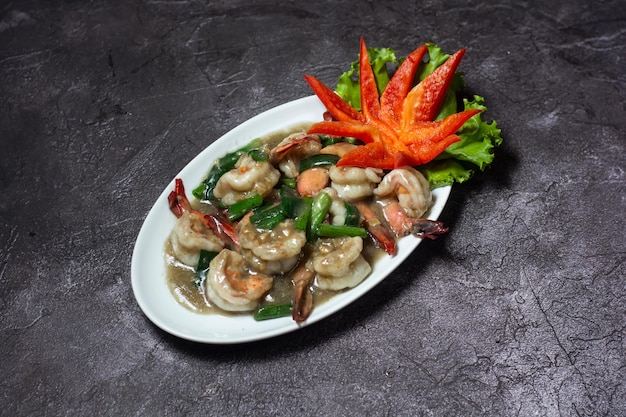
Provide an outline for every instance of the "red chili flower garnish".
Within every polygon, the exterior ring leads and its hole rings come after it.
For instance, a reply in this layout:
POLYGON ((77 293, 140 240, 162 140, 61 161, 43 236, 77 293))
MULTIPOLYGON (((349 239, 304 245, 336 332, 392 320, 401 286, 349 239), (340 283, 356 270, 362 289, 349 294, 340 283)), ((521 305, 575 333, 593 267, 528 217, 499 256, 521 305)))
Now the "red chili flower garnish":
POLYGON ((380 97, 364 40, 360 40, 360 79, 361 113, 313 76, 305 75, 305 79, 333 118, 314 124, 307 133, 352 137, 359 139, 365 143, 344 155, 336 165, 391 169, 406 165, 414 166, 426 163, 434 159, 450 145, 460 140, 456 133, 464 123, 481 110, 467 110, 451 115, 439 121, 435 120, 456 70, 465 52, 462 48, 413 88, 412 83, 418 67, 428 49, 426 45, 420 46, 407 57, 396 71, 380 97))

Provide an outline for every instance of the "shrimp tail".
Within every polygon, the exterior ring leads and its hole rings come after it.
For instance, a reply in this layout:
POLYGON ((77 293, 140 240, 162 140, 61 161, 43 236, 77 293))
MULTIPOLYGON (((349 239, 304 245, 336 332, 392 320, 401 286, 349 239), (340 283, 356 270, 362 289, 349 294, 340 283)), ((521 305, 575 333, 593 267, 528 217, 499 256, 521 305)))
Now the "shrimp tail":
POLYGON ((219 238, 225 243, 230 241, 237 246, 239 245, 237 233, 234 226, 223 216, 216 214, 205 214, 193 209, 186 195, 184 185, 182 179, 176 177, 174 190, 168 195, 168 201, 170 209, 179 219, 185 212, 189 212, 198 216, 206 226, 210 228, 215 234, 219 238))
POLYGON ((355 205, 365 220, 365 226, 368 232, 377 244, 381 247, 390 255, 394 255, 396 251, 396 242, 394 237, 378 218, 374 212, 366 203, 361 201, 362 202, 356 202, 355 205))
POLYGON ((408 216, 406 212, 398 202, 393 202, 386 205, 383 210, 385 218, 391 229, 396 236, 401 237, 411 234, 420 238, 424 238, 435 239, 441 235, 446 234, 449 230, 442 221, 437 221, 421 218, 416 218, 408 216))
POLYGON ((305 321, 310 315, 313 309, 313 295, 310 287, 313 282, 315 276, 315 272, 307 266, 307 262, 301 262, 294 272, 292 277, 292 281, 294 286, 293 301, 292 314, 292 318, 298 325, 305 321))
POLYGON ((449 228, 445 226, 443 222, 426 219, 413 219, 412 223, 410 227, 410 232, 414 235, 418 237, 424 238, 435 239, 441 235, 448 233, 449 228))
POLYGON ((191 211, 191 205, 187 197, 186 198, 185 190, 182 179, 176 177, 175 182, 175 186, 174 190, 169 193, 168 197, 168 201, 170 209, 176 216, 179 219, 185 211, 191 211))
POLYGON ((237 233, 235 227, 224 217, 220 215, 214 214, 207 214, 202 216, 203 222, 212 229, 215 234, 224 242, 231 241, 234 245, 239 246, 239 241, 237 233))
POLYGON ((306 135, 301 137, 296 138, 284 144, 280 144, 274 148, 270 152, 270 157, 273 163, 275 163, 283 159, 283 158, 290 150, 295 149, 302 146, 305 146, 310 143, 314 143, 321 147, 321 143, 319 138, 315 135, 306 135))

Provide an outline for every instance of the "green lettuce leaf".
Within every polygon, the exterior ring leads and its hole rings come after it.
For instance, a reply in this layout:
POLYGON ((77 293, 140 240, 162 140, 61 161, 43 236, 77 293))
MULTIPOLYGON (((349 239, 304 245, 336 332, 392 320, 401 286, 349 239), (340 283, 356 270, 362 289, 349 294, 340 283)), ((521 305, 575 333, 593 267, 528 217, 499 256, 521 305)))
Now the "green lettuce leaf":
POLYGON ((449 185, 455 182, 462 183, 470 179, 474 175, 474 170, 458 161, 451 159, 444 160, 436 160, 424 165, 420 166, 419 169, 426 178, 433 189, 439 187, 449 185))
POLYGON ((457 133, 461 141, 450 145, 437 159, 451 158, 472 163, 477 166, 480 170, 484 170, 493 161, 495 148, 502 144, 501 130, 497 128, 497 123, 494 121, 490 124, 483 121, 481 116, 487 108, 484 104, 484 98, 475 94, 473 100, 463 99, 465 110, 472 109, 480 109, 484 111, 474 116, 465 123, 457 133))
POLYGON ((431 43, 427 43, 428 53, 428 62, 422 65, 418 69, 416 76, 419 81, 423 80, 429 75, 438 67, 444 63, 451 55, 445 54, 440 47, 431 43))

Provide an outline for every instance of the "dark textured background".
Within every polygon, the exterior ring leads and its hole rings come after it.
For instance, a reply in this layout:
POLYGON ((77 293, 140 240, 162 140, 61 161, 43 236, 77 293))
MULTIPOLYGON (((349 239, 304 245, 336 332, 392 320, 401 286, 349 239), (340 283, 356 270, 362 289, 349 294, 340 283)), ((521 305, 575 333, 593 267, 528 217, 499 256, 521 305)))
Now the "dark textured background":
POLYGON ((626 11, 622 0, 357 2, 316 1, 66 1, 26 0, 0 3, 0 398, 2 415, 196 415, 521 416, 626 415, 626 228, 625 134, 626 130, 626 11), (424 244, 381 285, 342 312, 303 330, 270 340, 238 346, 211 346, 182 341, 159 330, 145 318, 135 302, 130 285, 130 263, 134 240, 154 200, 182 167, 203 148, 241 122, 275 105, 312 94, 301 75, 310 72, 331 85, 356 56, 361 34, 371 46, 388 46, 405 55, 422 42, 435 41, 447 52, 469 48, 461 66, 470 90, 486 96, 489 119, 496 119, 505 139, 492 170, 455 189, 441 218, 453 228, 446 238, 424 244))

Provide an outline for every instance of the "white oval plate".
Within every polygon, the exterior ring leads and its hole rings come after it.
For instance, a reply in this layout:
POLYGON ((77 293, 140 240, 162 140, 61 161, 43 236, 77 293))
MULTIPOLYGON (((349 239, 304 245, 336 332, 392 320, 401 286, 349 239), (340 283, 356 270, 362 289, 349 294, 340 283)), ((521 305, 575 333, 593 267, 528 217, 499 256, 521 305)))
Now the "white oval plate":
MULTIPOLYGON (((398 242, 396 256, 384 256, 374 265, 371 274, 358 286, 335 296, 324 304, 316 307, 307 321, 299 326, 289 317, 256 322, 251 315, 233 316, 194 313, 181 305, 174 299, 167 286, 164 259, 164 244, 177 218, 169 210, 167 196, 174 187, 174 178, 160 196, 148 214, 138 235, 132 258, 131 271, 132 285, 135 297, 144 314, 156 325, 170 334, 192 341, 216 344, 234 344, 264 339, 287 333, 316 322, 340 310, 363 295, 383 280, 413 252, 421 240, 412 236, 405 237, 398 242)), ((189 198, 193 198, 189 192, 205 178, 214 160, 248 143, 252 140, 300 123, 321 121, 325 108, 315 95, 281 105, 265 112, 243 123, 224 135, 196 156, 176 177, 183 180, 189 198)), ((451 186, 434 189, 434 204, 427 217, 435 221, 443 209, 450 193, 451 186)))

